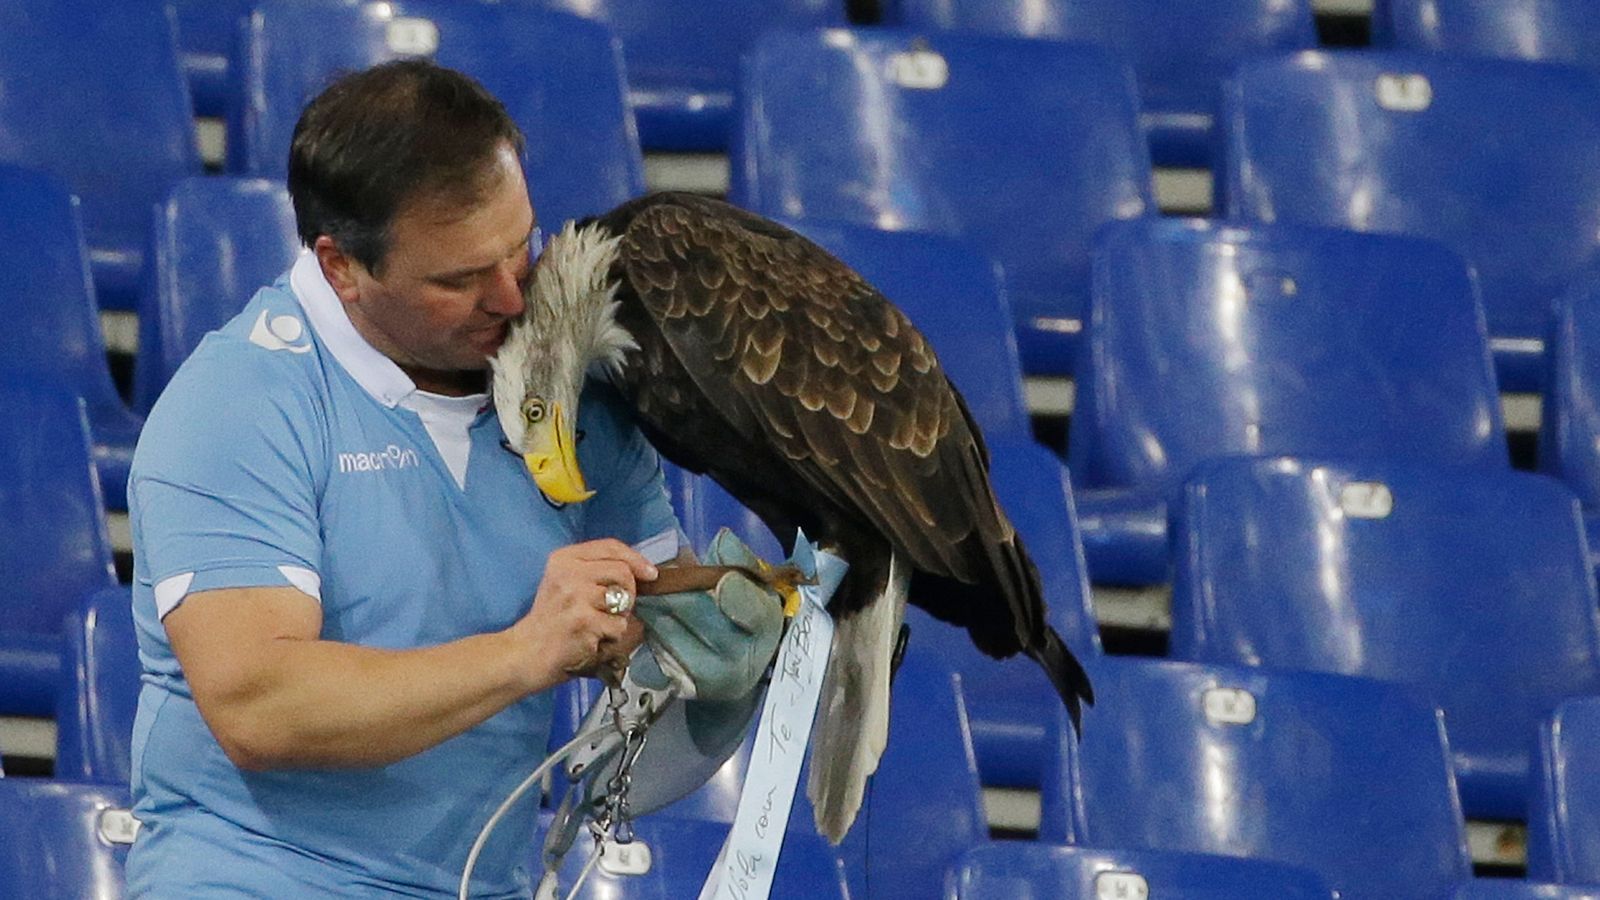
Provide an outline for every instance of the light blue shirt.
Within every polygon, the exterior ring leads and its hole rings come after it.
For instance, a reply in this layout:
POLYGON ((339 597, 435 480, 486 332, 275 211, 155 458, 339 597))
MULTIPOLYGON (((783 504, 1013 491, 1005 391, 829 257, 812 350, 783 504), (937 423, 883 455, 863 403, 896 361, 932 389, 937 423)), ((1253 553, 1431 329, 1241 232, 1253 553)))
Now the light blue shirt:
MULTIPOLYGON (((356 332, 312 255, 304 254, 288 274, 256 295, 239 316, 205 340, 175 376, 148 419, 134 459, 129 496, 135 555, 133 601, 144 674, 132 746, 134 813, 144 824, 126 865, 131 895, 157 897, 371 895, 453 896, 470 844, 495 807, 545 755, 553 705, 548 693, 524 699, 458 737, 393 765, 367 769, 243 772, 230 762, 201 718, 160 620, 190 594, 218 588, 292 586, 321 602, 322 638, 390 649, 427 646, 508 627, 528 611, 550 551, 581 540, 615 536, 659 562, 677 553, 677 530, 657 459, 610 388, 590 384, 580 408, 578 456, 595 498, 559 509, 539 495, 520 458, 502 447, 503 434, 486 395, 456 398, 427 394, 356 332)), ((526 895, 537 802, 526 801, 498 828, 475 869, 474 897, 526 895)))

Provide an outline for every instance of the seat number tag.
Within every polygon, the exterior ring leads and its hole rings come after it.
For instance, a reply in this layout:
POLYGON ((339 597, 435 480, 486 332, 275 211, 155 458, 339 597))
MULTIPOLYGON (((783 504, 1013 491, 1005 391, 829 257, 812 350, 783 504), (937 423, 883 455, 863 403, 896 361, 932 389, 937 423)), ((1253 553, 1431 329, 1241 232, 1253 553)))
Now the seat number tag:
POLYGON ((1098 875, 1095 880, 1095 892, 1096 900, 1149 900, 1149 889, 1146 880, 1136 873, 1122 872, 1106 872, 1098 875))
POLYGON ((1256 717, 1256 700, 1252 694, 1242 689, 1234 688, 1211 688, 1203 694, 1203 707, 1207 720, 1213 725, 1244 725, 1252 723, 1256 717))
POLYGON ((1385 73, 1378 76, 1375 87, 1376 99, 1379 106, 1389 111, 1414 113, 1428 110, 1433 98, 1431 84, 1425 75, 1409 74, 1385 73))
POLYGON ((439 34, 437 26, 429 19, 414 17, 394 19, 388 23, 385 35, 387 47, 394 53, 407 56, 431 56, 437 51, 439 44, 439 34))
POLYGON ((939 90, 948 83, 949 71, 946 59, 939 53, 929 50, 915 50, 892 54, 888 60, 888 76, 891 81, 904 88, 916 90, 939 90))
POLYGON ((1351 482, 1341 487, 1339 500, 1340 506, 1345 513, 1352 518, 1367 519, 1382 519, 1387 517, 1393 512, 1394 500, 1391 490, 1381 482, 1351 482))
POLYGON ((129 809, 107 808, 100 813, 97 829, 101 839, 110 844, 128 845, 133 843, 142 825, 140 821, 133 817, 129 809))

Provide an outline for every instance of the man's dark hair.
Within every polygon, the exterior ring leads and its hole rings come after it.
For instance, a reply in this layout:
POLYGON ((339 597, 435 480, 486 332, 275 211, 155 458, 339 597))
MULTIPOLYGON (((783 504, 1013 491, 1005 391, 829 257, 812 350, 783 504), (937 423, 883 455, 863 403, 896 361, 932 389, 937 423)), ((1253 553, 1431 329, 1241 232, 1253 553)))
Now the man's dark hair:
POLYGON ((338 79, 313 100, 303 112, 294 130, 287 177, 300 239, 309 248, 323 233, 370 271, 377 273, 388 251, 392 221, 403 205, 417 198, 439 198, 471 203, 487 188, 499 147, 509 144, 521 158, 525 138, 502 104, 471 77, 424 60, 410 59, 385 63, 338 79))

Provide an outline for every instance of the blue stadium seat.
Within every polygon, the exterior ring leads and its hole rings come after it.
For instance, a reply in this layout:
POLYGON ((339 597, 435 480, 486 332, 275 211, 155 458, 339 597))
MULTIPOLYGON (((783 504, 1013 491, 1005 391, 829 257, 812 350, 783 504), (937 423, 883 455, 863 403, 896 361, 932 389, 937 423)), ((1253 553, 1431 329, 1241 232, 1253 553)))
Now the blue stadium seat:
MULTIPOLYGON (((640 818, 635 823, 637 837, 649 847, 651 869, 642 876, 613 876, 597 866, 576 895, 574 900, 678 900, 696 897, 714 863, 729 828, 724 823, 661 815, 640 818)), ((772 897, 798 897, 840 900, 850 897, 826 842, 814 833, 790 831, 786 836, 773 885, 772 897)), ((560 884, 562 897, 572 890, 594 845, 582 834, 564 860, 560 884)), ((537 854, 530 860, 530 871, 537 873, 543 869, 537 854)), ((541 819, 541 825, 548 828, 548 821, 541 819)))
POLYGON ((1311 1, 1297 0, 1122 0, 894 0, 898 21, 907 26, 950 29, 1089 42, 1114 48, 1133 62, 1140 85, 1143 112, 1141 118, 1150 137, 1155 162, 1160 165, 1205 167, 1212 161, 1213 127, 1221 83, 1240 61, 1256 55, 1315 47, 1317 42, 1311 1))
POLYGON ((123 509, 129 467, 142 420, 129 411, 116 392, 109 369, 76 201, 59 179, 35 171, 0 164, 0 259, 0 318, 11 324, 0 338, 0 365, 64 384, 86 400, 96 462, 106 502, 112 509, 123 509))
POLYGON ((252 178, 210 176, 187 179, 177 184, 155 215, 150 260, 140 297, 139 352, 135 373, 135 408, 147 412, 174 372, 207 333, 222 326, 238 312, 259 289, 273 282, 291 266, 300 246, 289 195, 281 182, 252 178))
POLYGON ((1477 271, 1503 390, 1537 391, 1548 308, 1600 248, 1600 73, 1557 65, 1396 52, 1308 53, 1244 65, 1226 87, 1219 126, 1225 139, 1224 170, 1218 178, 1220 206, 1230 216, 1255 221, 1318 224, 1429 237, 1444 241, 1466 256, 1477 271))
MULTIPOLYGON (((1188 851, 1271 860, 1316 870, 1343 900, 1433 900, 1472 872, 1461 813, 1451 771, 1442 715, 1403 686, 1351 677, 1108 657, 1092 670, 1098 703, 1085 713, 1083 741, 1064 736, 1062 758, 1042 796, 1041 839, 1062 841, 1075 820, 1081 845, 1188 851)), ((1062 714, 1062 735, 1071 735, 1062 714)))
POLYGON ((151 207, 160 201, 173 181, 201 171, 193 119, 173 40, 171 16, 158 0, 132 0, 111 4, 87 0, 59 0, 46 4, 19 2, 0 4, 0 162, 45 169, 59 175, 82 200, 90 259, 103 306, 130 310, 135 300, 151 207))
POLYGON ((140 687, 141 672, 129 587, 121 586, 90 592, 84 603, 67 618, 61 689, 56 717, 58 746, 53 770, 56 778, 103 783, 129 784, 132 729, 140 687))
POLYGON ((1372 41, 1375 46, 1446 53, 1561 62, 1600 67, 1600 8, 1588 0, 1375 0, 1372 21, 1372 41))
POLYGON ((1230 455, 1300 454, 1339 457, 1395 457, 1504 470, 1510 464, 1477 292, 1460 257, 1426 240, 1292 226, 1247 226, 1172 219, 1119 223, 1104 230, 1096 247, 1091 314, 1080 364, 1068 450, 1090 575, 1093 581, 1142 584, 1166 581, 1168 571, 1165 499, 1194 465, 1208 458, 1230 455))
POLYGON ((767 0, 754 6, 744 0, 541 0, 545 5, 606 22, 622 40, 628 76, 629 97, 645 148, 664 151, 724 151, 729 144, 739 60, 746 48, 767 30, 846 25, 845 4, 842 0, 767 0))
POLYGON ((996 263, 970 244, 941 235, 907 231, 890 231, 835 222, 801 219, 780 221, 836 255, 894 303, 929 341, 950 378, 960 391, 988 441, 1032 441, 1032 428, 1024 397, 1020 362, 1003 277, 996 263))
POLYGON ((1600 900, 1600 886, 1564 885, 1513 880, 1512 879, 1476 879, 1461 885, 1453 896, 1455 900, 1600 900))
POLYGON ((1491 473, 1383 462, 1327 464, 1281 459, 1218 461, 1195 470, 1173 512, 1175 576, 1170 652, 1176 658, 1344 673, 1405 682, 1445 710, 1464 808, 1474 818, 1522 819, 1526 814, 1530 740, 1536 723, 1567 695, 1600 693, 1600 605, 1588 560, 1576 498, 1553 479, 1525 472, 1491 473))
POLYGON ((1049 41, 884 29, 868 31, 829 30, 768 36, 746 57, 732 159, 731 198, 766 215, 851 222, 889 230, 916 230, 963 237, 1000 262, 1006 275, 1024 366, 1031 372, 1068 373, 1087 291, 1090 238, 1103 222, 1155 213, 1149 153, 1137 117, 1137 97, 1132 72, 1109 50, 1049 41))
POLYGON ((1600 511, 1600 313, 1600 277, 1583 278, 1557 302, 1546 342, 1548 349, 1538 444, 1538 469, 1563 481, 1577 494, 1588 512, 1600 511))
POLYGON ((221 117, 226 111, 230 62, 239 28, 250 7, 248 0, 166 0, 176 14, 179 56, 196 112, 200 116, 221 117))
POLYGON ((512 3, 454 2, 450 0, 261 0, 248 22, 229 122, 229 166, 233 172, 284 179, 293 129, 304 105, 337 75, 401 57, 424 56, 471 75, 502 101, 528 138, 526 165, 530 194, 547 233, 569 220, 599 213, 644 192, 643 161, 626 98, 619 43, 604 26, 572 16, 512 3))
POLYGON ((1108 898, 1156 898, 1167 900, 1330 900, 1333 895, 1317 874, 1307 869, 1257 860, 1175 852, 1094 849, 1025 842, 997 842, 968 851, 953 872, 949 900, 1019 900, 1023 898, 1062 900, 1104 900, 1108 898))
MULTIPOLYGON (((941 895, 944 873, 965 850, 987 840, 987 828, 966 714, 958 682, 947 666, 907 656, 894 681, 889 744, 869 785, 868 798, 851 831, 835 850, 849 883, 850 895, 910 900, 941 895)), ((754 744, 750 738, 705 786, 657 814, 674 818, 728 823, 733 820, 754 744)), ((595 682, 572 682, 558 689, 556 717, 550 744, 556 747, 570 737, 581 713, 600 693, 595 682)), ((818 840, 810 803, 805 794, 806 771, 802 771, 789 821, 788 839, 818 840)), ((775 890, 774 897, 810 896, 775 890)))
POLYGON ((38 900, 120 900, 124 895, 123 863, 137 825, 127 812, 131 804, 126 787, 77 784, 64 781, 16 777, 0 779, 0 867, 0 896, 38 900))
POLYGON ((87 426, 80 400, 64 388, 12 374, 0 376, 0 502, 0 570, 6 573, 6 585, 0 589, 0 715, 52 715, 60 682, 63 620, 89 592, 116 584, 112 552, 96 475, 90 459, 87 426))
POLYGON ((1600 697, 1571 698, 1559 705, 1551 716, 1540 724, 1534 746, 1531 807, 1528 818, 1527 864, 1530 877, 1566 883, 1600 883, 1600 697))

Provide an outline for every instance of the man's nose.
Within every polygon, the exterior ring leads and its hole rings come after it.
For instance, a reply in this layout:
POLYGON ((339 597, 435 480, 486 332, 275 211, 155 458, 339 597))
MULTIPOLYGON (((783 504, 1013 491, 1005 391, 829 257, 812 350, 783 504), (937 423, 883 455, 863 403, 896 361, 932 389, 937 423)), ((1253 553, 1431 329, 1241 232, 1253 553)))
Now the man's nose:
POLYGON ((523 314, 525 304, 522 287, 517 277, 519 269, 513 264, 508 262, 497 267, 493 272, 486 287, 482 305, 485 311, 498 315, 514 318, 523 314))

